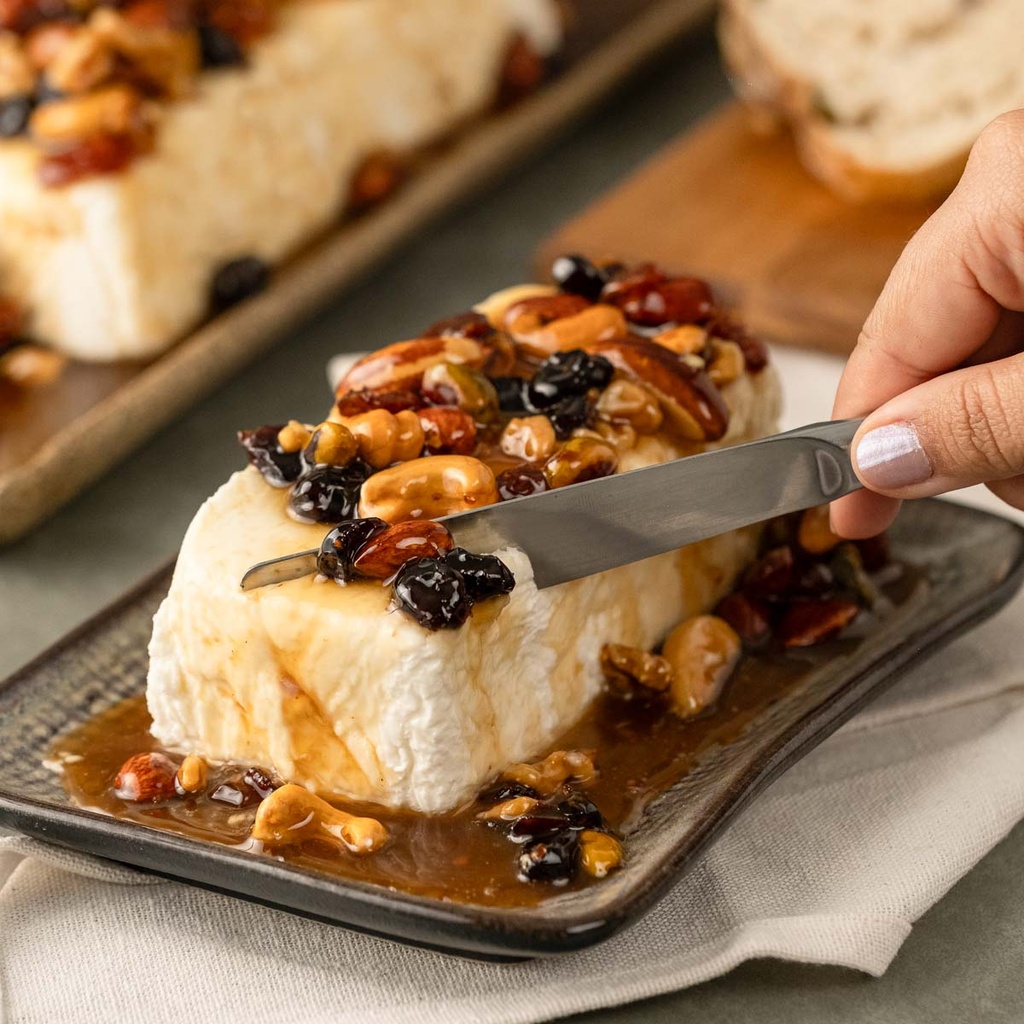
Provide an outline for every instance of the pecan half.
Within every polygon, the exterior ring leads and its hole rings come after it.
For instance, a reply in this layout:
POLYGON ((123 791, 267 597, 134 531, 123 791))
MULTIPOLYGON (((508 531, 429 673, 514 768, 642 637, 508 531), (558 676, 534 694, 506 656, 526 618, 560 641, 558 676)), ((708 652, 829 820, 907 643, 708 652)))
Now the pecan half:
POLYGON ((604 356, 623 374, 644 384, 654 392, 662 403, 668 425, 687 440, 714 441, 724 436, 728 427, 729 411, 720 393, 706 373, 694 367, 669 350, 648 339, 632 337, 595 342, 584 347, 586 351, 604 356))
POLYGON ((430 367, 442 362, 465 365, 475 369, 482 368, 488 360, 489 351, 476 340, 464 337, 443 336, 422 338, 398 342, 370 354, 356 362, 338 384, 337 392, 339 396, 355 390, 386 391, 419 390, 424 372, 430 367))

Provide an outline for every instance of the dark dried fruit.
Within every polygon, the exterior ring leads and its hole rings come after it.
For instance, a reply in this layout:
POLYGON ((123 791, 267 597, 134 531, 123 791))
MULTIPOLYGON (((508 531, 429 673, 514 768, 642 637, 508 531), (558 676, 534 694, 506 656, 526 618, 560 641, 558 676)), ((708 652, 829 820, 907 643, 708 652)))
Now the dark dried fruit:
POLYGON ((250 462, 272 487, 285 487, 297 480, 302 470, 302 462, 301 451, 285 452, 278 440, 278 435, 283 425, 267 425, 255 429, 239 431, 237 435, 239 442, 246 451, 250 462))
POLYGON ((498 106, 502 107, 514 104, 534 92, 545 78, 546 66, 543 57, 536 52, 524 36, 518 34, 510 44, 505 57, 499 87, 498 106))
POLYGON ((860 553, 864 568, 869 572, 876 572, 886 567, 890 561, 890 555, 889 544, 887 535, 883 533, 874 537, 856 541, 854 543, 860 553))
POLYGON ((551 273, 555 282, 562 291, 580 295, 592 302, 597 302, 608 279, 606 272, 581 255, 570 254, 557 257, 553 262, 551 273))
POLYGON ((509 827, 508 836, 513 842, 522 843, 558 835, 570 827, 567 818, 556 809, 548 807, 541 807, 532 812, 515 819, 509 827))
POLYGON ((518 859, 519 877, 525 881, 543 881, 564 884, 573 878, 578 871, 580 856, 578 833, 571 830, 567 830, 552 837, 530 843, 524 848, 518 859))
POLYGON ((360 549, 375 536, 388 528, 386 521, 373 517, 362 519, 350 519, 333 528, 323 539, 317 561, 317 568, 321 574, 342 582, 349 582, 357 577, 353 564, 355 558, 360 549))
POLYGON ((81 140, 66 149, 44 155, 38 164, 37 177, 43 186, 53 188, 64 186, 89 177, 118 172, 129 166, 136 156, 147 148, 145 141, 130 135, 118 134, 99 134, 81 140))
POLYGON ((344 467, 318 466, 302 474, 293 486, 288 508, 296 518, 306 522, 337 523, 355 517, 358 507, 361 486, 373 471, 365 462, 357 458, 344 467))
POLYGON ((337 398, 336 406, 339 414, 343 416, 355 416, 376 409, 384 409, 393 414, 409 409, 414 409, 422 404, 421 396, 410 390, 391 390, 375 391, 361 389, 345 392, 337 398))
POLYGON ((839 598, 821 601, 805 601, 792 603, 787 609, 778 630, 779 639, 786 648, 807 647, 832 639, 853 621, 861 608, 856 601, 839 598))
POLYGON ((501 411, 512 413, 518 413, 529 411, 526 400, 526 390, 530 382, 520 377, 510 376, 500 376, 490 378, 497 394, 501 411))
POLYGON ((473 601, 465 580, 459 572, 439 558, 422 558, 406 563, 395 578, 393 589, 395 600, 399 607, 427 629, 457 628, 465 622, 472 610, 473 601))
POLYGON ((349 189, 348 204, 353 211, 365 210, 382 202, 398 189, 406 174, 406 164, 398 154, 385 150, 368 155, 353 175, 349 189))
POLYGON ((230 261, 222 265, 214 274, 211 285, 210 304, 212 313, 218 313, 264 290, 269 282, 270 273, 267 264, 256 256, 245 256, 230 261))
POLYGON ((457 547, 447 553, 444 558, 446 564, 456 569, 462 576, 473 600, 479 601, 509 593, 515 588, 515 578, 512 572, 497 556, 490 554, 476 554, 457 547))
POLYGON ((197 28, 200 52, 201 66, 206 69, 245 65, 246 61, 245 54, 240 44, 234 37, 217 26, 205 24, 197 28))
POLYGON ((570 791, 564 800, 557 804, 556 809, 568 822, 571 829, 578 830, 603 828, 603 817, 595 804, 581 793, 570 791))
POLYGON ((568 439, 576 429, 588 426, 592 420, 594 408, 587 396, 581 395, 576 395, 567 398, 548 408, 544 411, 550 420, 555 431, 556 437, 560 440, 568 439))
POLYGON ((579 349, 552 354, 538 369, 527 387, 526 400, 531 407, 538 410, 545 410, 572 396, 584 396, 592 387, 602 391, 610 382, 614 373, 613 365, 601 355, 590 355, 579 349))
POLYGON ((508 500, 519 497, 529 496, 548 489, 547 478, 540 469, 526 465, 509 468, 498 475, 496 482, 499 494, 502 500, 508 500))
POLYGON ((735 592, 722 599, 714 610, 714 614, 726 621, 740 637, 745 647, 755 649, 761 647, 770 639, 771 627, 769 612, 767 606, 745 594, 735 592))
POLYGON ((794 561, 792 549, 787 545, 768 550, 751 568, 745 578, 743 588, 748 595, 758 598, 778 597, 791 586, 794 576, 794 561))
POLYGON ((503 780, 479 794, 478 801, 490 805, 498 804, 517 797, 527 797, 539 800, 539 792, 524 784, 513 780, 503 780))
POLYGON ((690 277, 667 278, 663 271, 651 264, 644 264, 623 273, 607 284, 601 296, 601 301, 618 306, 629 320, 642 326, 655 327, 670 323, 697 323, 707 320, 714 312, 713 296, 706 282, 690 277))
POLYGON ((34 98, 27 95, 17 95, 0 100, 0 138, 11 138, 22 134, 25 130, 34 105, 34 98))
POLYGON ((437 322, 424 332, 423 337, 466 337, 478 340, 484 339, 495 333, 494 329, 490 322, 485 315, 475 311, 469 311, 437 322))
POLYGON ((707 323, 708 331, 712 336, 737 342, 744 356, 745 368, 749 373, 757 373, 764 369, 769 360, 767 347, 761 339, 749 334, 743 324, 722 313, 718 313, 707 323))

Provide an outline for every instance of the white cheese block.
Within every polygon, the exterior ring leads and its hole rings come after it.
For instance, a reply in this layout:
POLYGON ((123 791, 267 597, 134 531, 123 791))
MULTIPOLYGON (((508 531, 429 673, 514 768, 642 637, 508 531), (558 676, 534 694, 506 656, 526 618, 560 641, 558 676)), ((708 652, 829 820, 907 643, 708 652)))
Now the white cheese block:
POLYGON ((352 175, 366 155, 380 149, 411 150, 443 135, 492 102, 509 40, 522 31, 540 52, 557 46, 559 29, 553 0, 429 0, 297 0, 281 7, 279 27, 253 47, 247 68, 212 71, 199 76, 194 98, 166 106, 157 132, 156 150, 124 171, 59 189, 42 188, 36 180, 37 149, 25 140, 0 141, 0 289, 27 307, 32 335, 79 359, 100 360, 146 357, 160 352, 203 318, 213 269, 228 259, 251 254, 276 263, 331 223, 343 209, 352 175))
MULTIPOLYGON (((514 550, 500 552, 518 581, 508 603, 495 618, 484 602, 461 629, 430 633, 401 612, 388 610, 390 590, 371 580, 345 586, 308 578, 246 592, 238 588, 243 571, 256 561, 318 546, 326 528, 296 523, 286 515, 287 491, 272 490, 252 468, 234 475, 200 510, 185 537, 170 592, 155 618, 147 696, 157 739, 170 747, 216 759, 272 767, 284 778, 315 790, 438 813, 462 804, 506 764, 543 754, 582 713, 600 689, 599 650, 606 641, 652 647, 682 618, 711 608, 755 551, 756 531, 739 532, 588 578, 538 592, 527 556, 514 550)), ((778 386, 770 368, 755 377, 744 376, 723 391, 734 413, 726 444, 772 431, 778 414, 778 386)), ((660 438, 647 438, 621 464, 624 470, 674 457, 679 451, 660 438)))

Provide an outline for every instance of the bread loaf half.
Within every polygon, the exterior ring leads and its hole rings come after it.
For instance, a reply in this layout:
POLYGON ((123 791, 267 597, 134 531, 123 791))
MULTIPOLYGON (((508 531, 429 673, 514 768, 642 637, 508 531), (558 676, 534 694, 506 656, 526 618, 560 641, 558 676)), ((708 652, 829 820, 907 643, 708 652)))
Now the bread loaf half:
POLYGON ((740 97, 761 114, 791 124, 804 163, 811 172, 843 196, 859 200, 915 199, 936 196, 955 184, 971 146, 985 125, 999 114, 1024 105, 1024 68, 1017 43, 1024 32, 1024 3, 1015 0, 759 0, 723 0, 719 29, 722 51, 740 97))

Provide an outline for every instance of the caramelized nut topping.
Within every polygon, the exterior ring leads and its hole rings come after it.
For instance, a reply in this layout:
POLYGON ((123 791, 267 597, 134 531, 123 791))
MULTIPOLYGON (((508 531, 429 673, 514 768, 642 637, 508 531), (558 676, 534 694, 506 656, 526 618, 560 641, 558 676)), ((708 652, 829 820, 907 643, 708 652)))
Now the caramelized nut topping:
POLYGON ((551 489, 611 475, 617 466, 618 456, 616 450, 604 440, 587 437, 577 437, 569 440, 544 463, 543 471, 551 489))
POLYGON ((580 863, 583 870, 593 877, 601 879, 607 876, 609 872, 621 866, 623 859, 623 852, 621 843, 611 835, 593 830, 584 830, 580 835, 580 863))
MULTIPOLYGON (((548 300, 528 300, 509 311, 509 330, 522 352, 535 358, 543 358, 554 353, 583 348, 593 343, 626 336, 629 332, 626 321, 620 310, 605 304, 590 305, 572 314, 548 320, 533 307, 522 313, 521 308, 536 303, 541 310, 545 310, 545 301, 554 304, 555 298, 548 300)), ((577 296, 562 295, 556 299, 584 301, 577 296)))
POLYGON ((478 341, 468 337, 445 336, 422 338, 396 343, 365 356, 352 367, 338 385, 337 393, 341 395, 354 390, 419 390, 425 371, 436 364, 444 362, 481 369, 487 361, 490 352, 478 341))
POLYGON ((660 332, 652 339, 658 344, 680 355, 701 355, 707 346, 709 336, 706 329, 696 324, 684 324, 672 327, 660 332))
POLYGON ((353 568, 363 576, 385 580, 390 578, 407 562, 413 559, 441 556, 454 548, 454 542, 450 533, 442 524, 429 520, 397 523, 376 534, 360 548, 353 560, 353 568))
POLYGON ((432 454, 448 454, 469 455, 476 449, 477 429, 474 418, 459 408, 434 407, 419 410, 418 415, 424 434, 425 449, 432 454))
POLYGON ((325 421, 315 428, 308 440, 304 452, 304 460, 307 465, 329 465, 340 467, 347 465, 359 453, 360 445, 355 436, 344 425, 330 421, 325 421))
POLYGON ((529 417, 511 419, 504 429, 500 441, 500 447, 506 454, 532 462, 544 461, 554 452, 557 442, 554 427, 546 416, 538 415, 529 417))
POLYGON ((442 455, 416 459, 375 473, 363 485, 359 509, 361 517, 376 516, 390 523, 402 522, 409 519, 437 519, 450 514, 496 503, 499 497, 493 472, 481 461, 470 456, 442 455))
POLYGON ((663 656, 673 670, 670 691, 674 711, 682 717, 693 717, 715 702, 736 665, 742 652, 741 641, 734 629, 724 620, 712 615, 701 615, 683 622, 670 633, 663 646, 663 656))
POLYGON ((187 756, 177 770, 175 782, 177 795, 194 794, 202 791, 207 786, 208 772, 207 763, 202 757, 194 754, 187 756))
POLYGON ((668 689, 672 680, 672 666, 667 659, 639 648, 609 643, 602 647, 600 658, 601 667, 606 679, 618 689, 627 692, 639 685, 656 692, 662 692, 668 689))
POLYGON ((637 382, 626 379, 618 379, 612 381, 599 398, 596 407, 598 415, 613 423, 624 423, 630 425, 639 434, 643 435, 656 433, 662 425, 664 417, 660 404, 652 392, 637 382))
POLYGON ((833 549, 842 542, 842 538, 831 530, 828 504, 805 510, 801 517, 798 532, 798 543, 803 550, 811 554, 824 554, 833 549))
POLYGON ((517 796, 497 804, 477 816, 480 820, 489 821, 510 821, 528 814, 535 810, 540 805, 537 799, 527 796, 517 796))
POLYGON ((742 350, 738 344, 731 341, 716 339, 713 345, 713 350, 711 358, 707 365, 707 373, 713 383, 719 387, 726 385, 737 379, 744 372, 745 362, 742 350))
POLYGON ((312 428, 295 420, 291 420, 279 430, 277 437, 278 445, 283 452, 292 453, 301 451, 308 443, 312 434, 312 428))
POLYGON ((508 766, 502 774, 502 778, 524 785, 544 797, 549 797, 559 790, 567 781, 574 780, 584 785, 596 778, 596 769, 594 764, 592 751, 574 750, 566 751, 561 750, 553 752, 541 761, 533 764, 517 763, 508 766))
POLYGON ((385 845, 389 837, 386 828, 376 819, 354 816, 338 809, 298 785, 288 784, 276 790, 264 799, 259 806, 252 831, 252 837, 268 846, 289 846, 312 840, 320 840, 343 846, 354 854, 370 854, 385 845))
POLYGON ((169 757, 159 752, 139 753, 128 759, 119 771, 114 784, 115 795, 122 800, 141 803, 156 802, 172 799, 176 794, 175 782, 177 766, 169 757))

